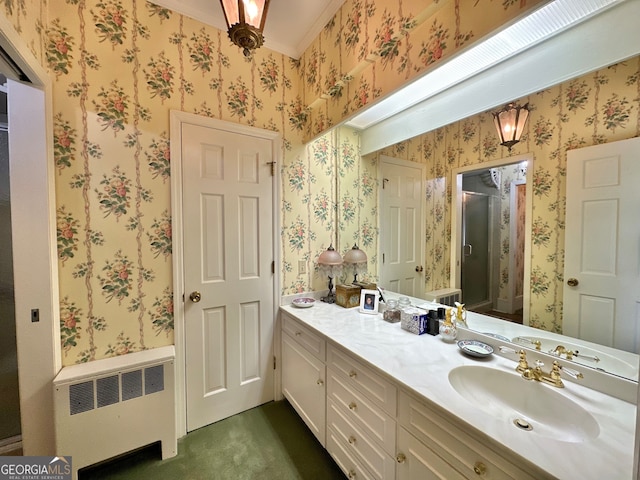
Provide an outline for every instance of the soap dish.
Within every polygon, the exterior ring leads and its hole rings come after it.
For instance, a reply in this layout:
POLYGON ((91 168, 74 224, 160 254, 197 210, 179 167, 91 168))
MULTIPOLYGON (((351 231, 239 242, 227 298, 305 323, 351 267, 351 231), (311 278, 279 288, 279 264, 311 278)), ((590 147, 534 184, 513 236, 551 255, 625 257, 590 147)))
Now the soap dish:
POLYGON ((492 354, 494 350, 491 346, 485 343, 479 341, 473 340, 461 340, 457 342, 458 347, 466 354, 475 357, 486 357, 492 354))

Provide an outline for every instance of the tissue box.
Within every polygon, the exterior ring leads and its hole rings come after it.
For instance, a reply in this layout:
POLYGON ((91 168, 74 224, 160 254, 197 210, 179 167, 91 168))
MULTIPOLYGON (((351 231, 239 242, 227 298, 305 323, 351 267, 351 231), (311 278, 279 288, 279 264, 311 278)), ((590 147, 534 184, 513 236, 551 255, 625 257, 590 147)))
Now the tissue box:
POLYGON ((361 287, 354 285, 336 285, 336 304, 346 308, 350 308, 355 307, 360 305, 360 299, 361 287))
POLYGON ((362 289, 376 290, 377 286, 376 283, 364 282, 359 282, 361 281, 357 282, 354 282, 353 286, 354 285, 359 287, 362 289))
POLYGON ((427 333, 427 314, 422 310, 415 308, 404 308, 401 314, 401 328, 415 334, 420 335, 427 333))

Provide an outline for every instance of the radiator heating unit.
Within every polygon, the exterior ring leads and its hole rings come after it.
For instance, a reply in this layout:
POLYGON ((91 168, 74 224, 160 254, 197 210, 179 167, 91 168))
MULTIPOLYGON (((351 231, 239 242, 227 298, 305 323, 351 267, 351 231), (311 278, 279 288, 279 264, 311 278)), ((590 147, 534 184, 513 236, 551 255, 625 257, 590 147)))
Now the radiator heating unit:
POLYGON ((54 396, 56 451, 57 456, 72 456, 73 478, 77 479, 77 470, 128 452, 135 449, 160 441, 163 459, 175 456, 177 452, 177 443, 175 423, 175 351, 172 345, 71 366, 64 367, 54 380, 54 396))
POLYGON ((460 289, 448 288, 427 292, 424 296, 424 298, 429 301, 438 303, 449 306, 454 306, 456 302, 462 303, 462 293, 460 289))

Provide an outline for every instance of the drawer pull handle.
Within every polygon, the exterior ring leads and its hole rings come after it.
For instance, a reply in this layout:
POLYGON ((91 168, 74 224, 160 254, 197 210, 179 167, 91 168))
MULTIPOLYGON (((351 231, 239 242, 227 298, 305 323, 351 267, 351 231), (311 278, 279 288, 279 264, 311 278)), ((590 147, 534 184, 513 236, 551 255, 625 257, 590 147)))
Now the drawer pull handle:
POLYGON ((405 462, 406 460, 406 456, 402 453, 398 453, 396 457, 396 459, 397 463, 401 464, 405 462))
POLYGON ((357 407, 357 406, 355 402, 351 402, 349 405, 349 409, 351 410, 355 410, 357 407))
POLYGON ((484 476, 484 475, 486 472, 486 467, 484 463, 480 462, 476 462, 476 463, 474 466, 474 472, 479 476, 484 476))
POLYGON ((356 378, 357 376, 357 372, 352 370, 352 371, 349 372, 349 377, 352 378, 356 378))
POLYGON ((348 474, 348 478, 351 479, 355 479, 356 477, 356 472, 354 470, 350 470, 348 474))
POLYGON ((316 383, 318 383, 316 384, 320 386, 324 385, 324 381, 322 379, 318 379, 316 383))
POLYGON ((352 436, 351 436, 348 438, 348 442, 353 445, 354 443, 355 445, 356 439, 356 438, 352 436))

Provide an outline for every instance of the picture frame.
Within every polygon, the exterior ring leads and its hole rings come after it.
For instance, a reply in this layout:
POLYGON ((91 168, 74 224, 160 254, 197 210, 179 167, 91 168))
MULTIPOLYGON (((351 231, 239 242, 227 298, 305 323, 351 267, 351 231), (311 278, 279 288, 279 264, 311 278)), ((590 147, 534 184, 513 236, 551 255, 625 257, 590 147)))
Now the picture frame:
POLYGON ((362 289, 360 295, 360 299, 359 312, 367 314, 377 314, 379 305, 379 292, 376 290, 362 289))

